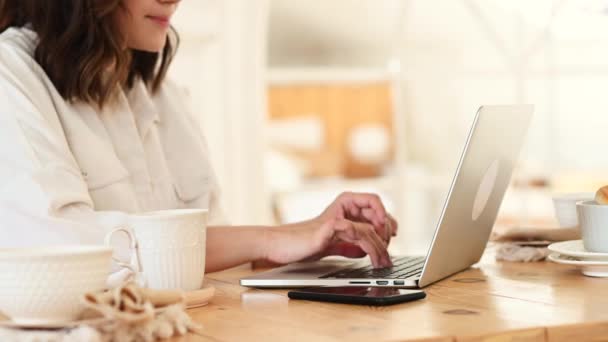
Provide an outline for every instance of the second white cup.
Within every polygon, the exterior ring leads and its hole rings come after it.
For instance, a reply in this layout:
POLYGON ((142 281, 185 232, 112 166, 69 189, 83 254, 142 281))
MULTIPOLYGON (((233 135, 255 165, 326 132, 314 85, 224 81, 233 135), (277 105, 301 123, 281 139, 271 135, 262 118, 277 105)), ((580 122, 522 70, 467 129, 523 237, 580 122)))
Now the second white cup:
POLYGON ((594 196, 594 193, 588 193, 582 192, 580 193, 567 193, 555 194, 552 198, 556 217, 560 227, 564 228, 575 227, 579 225, 576 203, 580 201, 593 200, 594 196))
POLYGON ((604 253, 608 253, 608 206, 599 204, 594 201, 582 201, 577 203, 577 210, 579 219, 583 244, 586 250, 590 252, 604 253))
POLYGON ((202 288, 205 269, 206 228, 207 210, 201 209, 176 209, 150 212, 130 215, 126 226, 117 228, 106 235, 106 244, 109 244, 114 234, 122 233, 127 235, 130 241, 131 257, 129 261, 115 260, 119 266, 131 269, 140 277, 145 286, 158 289, 171 289, 194 290, 202 288))

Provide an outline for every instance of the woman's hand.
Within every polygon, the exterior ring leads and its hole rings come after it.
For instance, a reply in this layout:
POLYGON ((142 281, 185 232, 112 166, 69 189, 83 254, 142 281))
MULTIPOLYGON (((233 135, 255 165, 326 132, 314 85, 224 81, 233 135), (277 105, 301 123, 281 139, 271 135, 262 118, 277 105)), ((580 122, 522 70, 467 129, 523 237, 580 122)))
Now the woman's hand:
POLYGON ((355 222, 361 222, 371 224, 386 243, 388 245, 392 236, 396 236, 398 228, 397 222, 386 210, 379 196, 375 194, 360 193, 344 192, 315 220, 324 221, 334 218, 339 219, 346 219, 355 222))
POLYGON ((287 227, 271 228, 267 230, 267 240, 265 259, 272 262, 283 264, 305 260, 316 260, 329 255, 340 255, 354 258, 369 255, 374 267, 388 267, 392 265, 387 249, 391 237, 397 234, 397 223, 386 211, 379 197, 374 194, 350 193, 343 193, 320 215, 313 220, 287 227))

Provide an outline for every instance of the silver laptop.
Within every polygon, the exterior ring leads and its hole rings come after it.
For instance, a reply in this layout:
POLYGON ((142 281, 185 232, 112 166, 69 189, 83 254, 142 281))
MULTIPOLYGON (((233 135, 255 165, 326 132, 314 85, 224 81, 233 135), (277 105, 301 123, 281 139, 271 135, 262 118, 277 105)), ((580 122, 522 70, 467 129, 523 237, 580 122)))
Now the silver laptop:
POLYGON ((478 111, 467 139, 429 250, 427 256, 411 256, 393 257, 393 268, 374 269, 368 261, 336 260, 323 260, 316 262, 296 263, 244 278, 240 282, 242 286, 261 287, 349 286, 385 286, 411 288, 421 288, 465 269, 478 262, 483 253, 496 218, 501 203, 526 135, 533 111, 533 105, 509 105, 505 106, 482 106, 478 111))

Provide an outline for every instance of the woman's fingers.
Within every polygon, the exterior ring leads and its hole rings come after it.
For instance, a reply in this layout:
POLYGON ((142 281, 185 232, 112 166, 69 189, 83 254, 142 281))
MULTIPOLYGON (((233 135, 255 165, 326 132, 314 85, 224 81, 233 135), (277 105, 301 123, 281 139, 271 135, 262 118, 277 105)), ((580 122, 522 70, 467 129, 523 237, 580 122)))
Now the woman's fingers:
MULTIPOLYGON (((387 245, 390 243, 390 240, 393 235, 392 230, 392 224, 390 220, 391 219, 387 219, 384 224, 374 224, 376 231, 381 238, 385 241, 387 245)), ((368 222, 373 224, 374 216, 375 218, 375 213, 373 209, 369 208, 365 208, 361 210, 361 215, 364 222, 368 222)))
POLYGON ((391 214, 387 213, 388 221, 390 225, 390 228, 391 236, 396 236, 398 231, 398 223, 394 217, 391 214))
POLYGON ((377 233, 374 227, 368 224, 364 223, 353 222, 348 220, 337 220, 334 225, 334 228, 336 232, 335 237, 339 240, 354 244, 360 247, 363 251, 369 255, 373 266, 377 268, 382 267, 390 267, 391 265, 390 257, 386 248, 387 246, 377 233))
POLYGON ((337 255, 346 257, 351 258, 359 258, 363 257, 367 255, 367 253, 361 249, 361 247, 355 244, 348 242, 338 242, 329 248, 326 254, 327 256, 332 255, 337 255))
POLYGON ((370 222, 376 226, 380 226, 384 225, 387 218, 387 212, 379 196, 375 194, 365 193, 354 193, 348 192, 340 195, 338 199, 343 205, 344 207, 348 208, 348 213, 354 217, 360 216, 352 213, 357 213, 364 208, 369 208, 373 210, 373 217, 370 218, 370 222))
POLYGON ((374 268, 381 268, 385 266, 385 264, 381 254, 382 254, 374 243, 368 239, 363 239, 356 242, 363 250, 367 252, 370 258, 372 264, 374 268))
MULTIPOLYGON (((388 243, 383 240, 378 234, 373 226, 366 225, 361 229, 367 229, 368 234, 369 236, 369 240, 373 242, 379 252, 380 261, 378 265, 373 265, 376 267, 388 267, 393 266, 387 249, 388 243)), ((357 224, 362 224, 360 223, 354 223, 357 224)))
POLYGON ((398 223, 386 210, 379 196, 375 194, 365 193, 352 193, 348 192, 340 195, 339 200, 345 211, 345 218, 358 222, 366 222, 372 224, 384 241, 389 242, 392 236, 396 236, 398 229, 398 223))

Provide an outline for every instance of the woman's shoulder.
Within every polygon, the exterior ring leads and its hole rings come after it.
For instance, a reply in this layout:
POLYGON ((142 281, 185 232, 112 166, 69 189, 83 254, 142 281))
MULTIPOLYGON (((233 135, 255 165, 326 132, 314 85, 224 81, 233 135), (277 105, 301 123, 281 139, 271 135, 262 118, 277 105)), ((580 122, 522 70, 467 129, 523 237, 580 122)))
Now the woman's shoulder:
POLYGON ((25 27, 18 28, 12 27, 7 29, 0 34, 0 87, 12 91, 17 89, 21 92, 26 94, 35 93, 40 96, 44 93, 50 96, 49 91, 49 81, 44 71, 34 58, 34 53, 37 43, 37 36, 35 32, 25 27))
POLYGON ((10 27, 0 34, 0 65, 5 67, 12 71, 21 75, 29 71, 36 73, 41 71, 40 67, 33 57, 37 42, 37 36, 35 32, 25 27, 18 28, 14 27, 10 27))
POLYGON ((35 32, 26 27, 9 27, 0 34, 0 52, 8 52, 8 51, 21 53, 32 59, 37 42, 37 36, 35 32))
POLYGON ((18 28, 11 27, 0 33, 0 78, 6 78, 12 76, 13 81, 30 81, 45 82, 46 74, 34 58, 34 53, 37 43, 37 34, 33 31, 25 27, 18 28))

